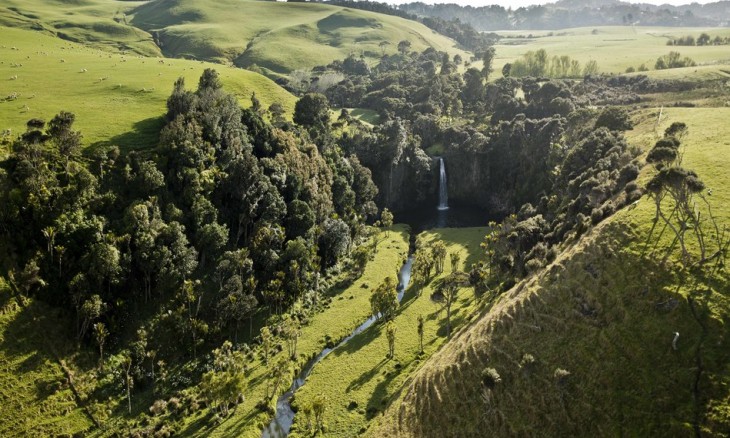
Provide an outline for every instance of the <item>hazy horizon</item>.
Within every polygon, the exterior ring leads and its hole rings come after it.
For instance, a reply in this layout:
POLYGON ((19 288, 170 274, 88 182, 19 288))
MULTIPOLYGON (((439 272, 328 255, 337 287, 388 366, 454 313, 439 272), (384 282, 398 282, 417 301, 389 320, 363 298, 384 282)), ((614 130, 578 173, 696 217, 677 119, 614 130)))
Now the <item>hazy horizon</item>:
MULTIPOLYGON (((465 6, 469 5, 477 7, 492 5, 496 4, 505 7, 517 8, 540 4, 555 3, 557 0, 435 0, 385 0, 385 2, 392 4, 399 4, 410 3, 416 1, 420 1, 429 4, 449 4, 453 3, 465 6)), ((643 3, 657 5, 666 5, 679 6, 694 3, 705 4, 715 2, 719 0, 694 0, 690 1, 686 0, 622 0, 631 3, 643 3)))

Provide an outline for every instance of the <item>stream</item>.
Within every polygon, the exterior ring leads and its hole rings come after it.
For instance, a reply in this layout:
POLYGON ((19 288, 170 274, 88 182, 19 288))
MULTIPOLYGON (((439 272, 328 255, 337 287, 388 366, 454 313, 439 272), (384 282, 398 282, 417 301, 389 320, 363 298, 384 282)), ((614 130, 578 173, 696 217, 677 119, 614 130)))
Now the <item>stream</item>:
MULTIPOLYGON (((277 398, 277 404, 275 417, 268 426, 262 433, 262 438, 282 438, 288 435, 295 416, 290 404, 292 397, 297 390, 306 383, 306 379, 311 373, 315 366, 330 353, 345 344, 349 342, 352 338, 361 333, 373 324, 376 320, 376 316, 371 316, 333 348, 325 348, 313 359, 305 365, 303 369, 297 376, 293 382, 289 390, 277 398)), ((400 303, 408 286, 410 281, 413 262, 413 256, 410 255, 399 271, 399 283, 397 287, 397 298, 400 303)))

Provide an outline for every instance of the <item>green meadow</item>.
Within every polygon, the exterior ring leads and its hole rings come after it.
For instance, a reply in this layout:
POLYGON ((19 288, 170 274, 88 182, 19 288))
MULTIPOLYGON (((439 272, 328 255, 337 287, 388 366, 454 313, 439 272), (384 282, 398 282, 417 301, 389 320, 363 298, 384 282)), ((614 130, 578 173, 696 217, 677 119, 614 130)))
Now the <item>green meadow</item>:
POLYGON ((413 50, 420 51, 430 46, 440 50, 465 54, 456 48, 454 42, 419 23, 397 17, 321 4, 277 2, 250 0, 223 0, 215 2, 198 2, 190 0, 166 0, 139 7, 134 12, 133 25, 159 35, 163 52, 168 56, 216 60, 251 68, 255 65, 269 74, 280 75, 299 69, 309 68, 347 57, 349 54, 364 55, 375 63, 383 51, 394 53, 400 40, 411 40, 413 50), (380 48, 380 42, 389 43, 385 48, 380 48))
POLYGON ((160 56, 161 52, 150 34, 131 25, 129 13, 135 8, 147 2, 140 1, 93 0, 4 0, 0 6, 0 25, 38 31, 69 41, 83 43, 91 47, 112 49, 122 51, 126 50, 136 54, 148 56, 160 56))
POLYGON ((186 0, 168 0, 153 2, 102 0, 51 1, 33 0, 6 0, 0 8, 0 25, 38 30, 70 41, 85 42, 92 47, 103 47, 150 56, 165 56, 217 62, 255 69, 271 76, 285 75, 296 69, 306 69, 346 57, 350 54, 363 55, 375 64, 382 53, 396 53, 398 41, 407 40, 412 43, 411 49, 419 51, 432 47, 468 58, 465 52, 457 48, 454 41, 416 22, 398 17, 322 4, 277 2, 253 0, 220 0, 213 2, 186 0))
POLYGON ((58 361, 59 354, 65 357, 74 348, 58 327, 65 327, 66 320, 60 317, 59 312, 39 301, 23 299, 24 306, 13 296, 2 280, 0 282, 0 436, 69 436, 81 434, 94 425, 78 405, 67 378, 58 361))
POLYGON ((507 63, 512 62, 528 52, 543 49, 551 56, 569 56, 583 64, 594 59, 598 64, 600 72, 617 74, 625 72, 628 67, 638 68, 642 63, 651 70, 649 74, 654 75, 654 65, 658 57, 677 50, 684 57, 691 57, 698 65, 730 64, 730 46, 666 46, 670 39, 691 35, 696 38, 703 32, 713 36, 727 37, 730 33, 729 29, 707 28, 635 27, 629 26, 607 26, 592 28, 576 28, 552 31, 503 31, 497 32, 502 38, 496 46, 496 57, 494 63, 494 69, 500 77, 502 67, 507 63))
MULTIPOLYGON (((420 291, 413 288, 407 289, 394 320, 397 329, 395 345, 395 358, 387 359, 388 345, 383 322, 376 323, 352 339, 349 343, 334 351, 315 367, 306 384, 295 394, 296 406, 311 402, 314 397, 323 396, 328 400, 325 416, 326 436, 351 437, 364 431, 368 426, 369 421, 378 416, 390 405, 403 387, 404 383, 419 369, 422 363, 448 341, 446 334, 446 311, 441 303, 431 299, 438 278, 447 276, 452 270, 448 260, 444 271, 420 291), (417 328, 419 315, 425 319, 423 340, 424 354, 420 354, 417 328)), ((448 228, 429 231, 422 237, 424 242, 443 241, 446 245, 448 253, 458 252, 461 256, 460 269, 465 270, 481 259, 480 243, 486 233, 486 228, 448 228)), ((452 326, 455 332, 477 315, 481 304, 471 288, 462 288, 452 307, 452 326)), ((306 422, 302 415, 297 415, 294 427, 301 434, 304 430, 306 422)))
POLYGON ((290 114, 296 98, 264 76, 237 68, 203 62, 173 59, 153 58, 110 52, 64 41, 38 32, 4 27, 0 27, 0 102, 0 131, 11 129, 14 135, 23 132, 27 121, 32 118, 50 119, 61 110, 73 112, 76 116, 75 128, 83 133, 83 143, 88 146, 117 145, 125 149, 147 148, 156 144, 158 134, 164 122, 162 116, 166 111, 166 101, 177 77, 185 77, 187 88, 195 88, 204 69, 213 68, 219 72, 226 90, 236 95, 243 106, 248 106, 253 92, 265 107, 275 102, 281 103, 290 114))

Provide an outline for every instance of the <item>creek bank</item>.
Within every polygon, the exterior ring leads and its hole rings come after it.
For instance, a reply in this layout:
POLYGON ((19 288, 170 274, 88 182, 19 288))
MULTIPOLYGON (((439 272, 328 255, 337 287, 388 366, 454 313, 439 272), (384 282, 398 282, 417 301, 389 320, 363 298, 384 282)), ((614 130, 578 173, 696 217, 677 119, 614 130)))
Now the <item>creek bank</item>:
MULTIPOLYGON (((295 378, 289 390, 277 398, 277 407, 275 416, 271 423, 263 430, 261 438, 282 438, 288 436, 296 414, 292 408, 291 403, 292 398, 298 389, 303 386, 316 365, 333 351, 348 343, 353 338, 374 324, 377 320, 375 316, 371 316, 346 337, 336 346, 332 348, 324 348, 315 358, 311 360, 295 378)), ((401 301, 410 282, 413 257, 412 252, 399 271, 399 283, 397 287, 397 292, 398 301, 401 301)))

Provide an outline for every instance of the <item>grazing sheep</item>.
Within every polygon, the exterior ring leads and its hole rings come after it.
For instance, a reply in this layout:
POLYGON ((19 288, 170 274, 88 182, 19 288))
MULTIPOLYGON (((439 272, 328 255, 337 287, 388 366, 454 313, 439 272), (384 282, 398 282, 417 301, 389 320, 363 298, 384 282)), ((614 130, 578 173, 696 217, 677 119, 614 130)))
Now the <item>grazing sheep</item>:
POLYGON ((18 78, 18 76, 16 75, 14 75, 10 77, 10 80, 17 80, 18 78))

